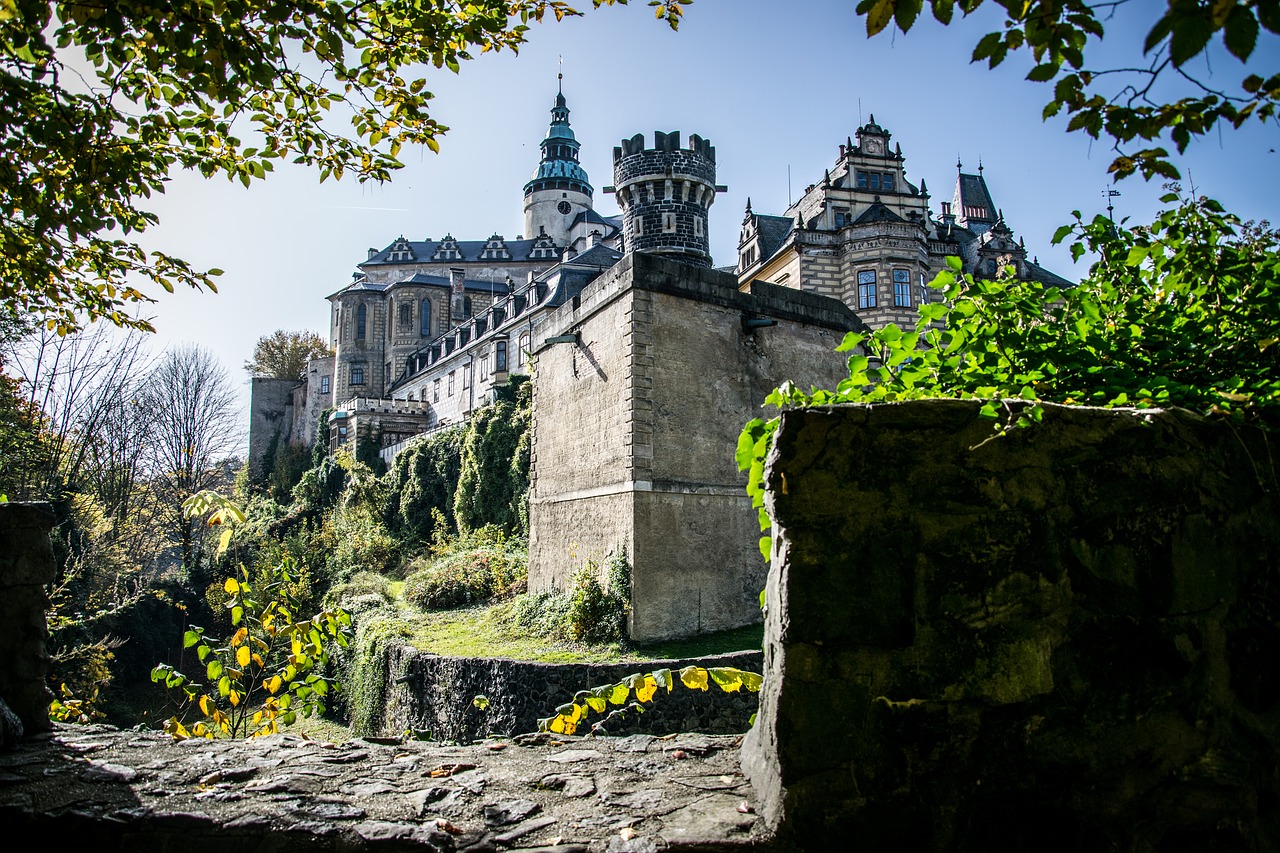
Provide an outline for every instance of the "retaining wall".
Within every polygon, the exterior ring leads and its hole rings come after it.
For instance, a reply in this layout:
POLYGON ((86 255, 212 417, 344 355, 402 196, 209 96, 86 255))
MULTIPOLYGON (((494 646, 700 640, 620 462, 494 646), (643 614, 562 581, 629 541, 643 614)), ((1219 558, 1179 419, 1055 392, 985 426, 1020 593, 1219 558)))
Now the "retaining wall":
POLYGON ((991 421, 977 416, 977 402, 916 401, 898 404, 812 409, 785 413, 767 468, 768 504, 775 524, 767 597, 764 683, 759 719, 744 744, 743 761, 771 830, 806 850, 858 848, 879 851, 1179 851, 1280 849, 1280 491, 1276 472, 1277 436, 1173 411, 1094 410, 1050 406, 1042 424, 991 440, 991 421))

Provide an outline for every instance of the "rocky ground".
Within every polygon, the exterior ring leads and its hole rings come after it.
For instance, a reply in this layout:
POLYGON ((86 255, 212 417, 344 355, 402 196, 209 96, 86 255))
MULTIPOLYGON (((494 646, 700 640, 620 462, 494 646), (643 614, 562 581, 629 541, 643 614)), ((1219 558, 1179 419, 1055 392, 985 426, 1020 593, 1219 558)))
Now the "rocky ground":
POLYGON ((0 823, 13 835, 34 829, 43 845, 84 842, 97 851, 290 851, 520 851, 526 853, 623 853, 665 850, 770 850, 754 810, 752 789, 739 770, 739 736, 676 735, 668 737, 577 738, 532 734, 462 746, 380 739, 331 744, 283 734, 249 741, 173 740, 157 732, 124 731, 104 726, 57 727, 52 734, 31 738, 0 754, 0 823))

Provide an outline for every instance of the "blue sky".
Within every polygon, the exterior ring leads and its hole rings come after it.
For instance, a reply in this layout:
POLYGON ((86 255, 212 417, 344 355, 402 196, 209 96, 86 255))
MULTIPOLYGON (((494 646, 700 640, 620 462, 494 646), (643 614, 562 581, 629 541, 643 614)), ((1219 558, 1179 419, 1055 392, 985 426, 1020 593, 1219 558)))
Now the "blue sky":
MULTIPOLYGON (((678 33, 657 22, 642 0, 632 6, 591 11, 582 18, 535 26, 520 54, 486 54, 464 64, 458 76, 443 70, 428 76, 437 118, 450 127, 439 152, 402 151, 406 166, 389 185, 362 186, 353 181, 319 183, 313 172, 290 166, 251 187, 179 173, 153 207, 163 220, 144 241, 202 266, 223 268, 219 294, 164 294, 150 312, 158 329, 155 345, 194 341, 216 352, 248 397, 243 365, 258 338, 279 328, 327 331, 328 295, 345 285, 369 247, 383 248, 401 234, 412 239, 514 237, 523 231, 522 186, 536 166, 562 59, 565 92, 599 211, 616 213, 612 198, 599 190, 611 182, 611 150, 623 137, 660 130, 699 134, 717 146, 719 183, 729 186, 711 209, 712 252, 717 265, 733 264, 746 199, 759 213, 778 213, 835 162, 839 145, 873 114, 902 148, 910 181, 927 180, 934 214, 952 195, 958 158, 968 173, 982 162, 989 188, 1008 222, 1042 264, 1071 279, 1081 274, 1064 247, 1050 247, 1051 234, 1078 209, 1089 215, 1105 211, 1110 145, 1065 130, 1065 119, 1040 120, 1048 86, 1024 81, 1031 57, 1017 54, 994 72, 968 59, 975 41, 998 24, 987 9, 946 29, 924 17, 909 34, 882 34, 869 41, 850 0, 695 0, 678 33)), ((1280 165, 1276 126, 1256 124, 1201 140, 1177 163, 1198 192, 1215 197, 1246 219, 1274 218, 1280 165)), ((1141 222, 1157 210, 1161 186, 1131 177, 1117 185, 1116 214, 1141 222)), ((1117 19, 1092 64, 1133 64, 1146 29, 1117 19)), ((1216 52, 1198 66, 1216 84, 1234 89, 1244 74, 1238 61, 1216 52)), ((1260 41, 1256 57, 1274 70, 1278 51, 1274 36, 1260 41)))

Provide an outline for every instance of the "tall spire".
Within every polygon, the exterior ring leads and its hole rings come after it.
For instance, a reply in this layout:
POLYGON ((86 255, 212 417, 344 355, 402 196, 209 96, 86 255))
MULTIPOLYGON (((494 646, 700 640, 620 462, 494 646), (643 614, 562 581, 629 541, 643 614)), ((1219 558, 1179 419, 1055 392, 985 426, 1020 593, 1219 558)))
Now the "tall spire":
POLYGON ((539 190, 557 188, 583 193, 590 197, 593 192, 586 173, 579 163, 579 144, 570 126, 569 117, 570 113, 563 91, 563 73, 557 73, 557 91, 551 111, 551 122, 545 138, 541 143, 542 156, 538 168, 525 187, 525 196, 539 190))

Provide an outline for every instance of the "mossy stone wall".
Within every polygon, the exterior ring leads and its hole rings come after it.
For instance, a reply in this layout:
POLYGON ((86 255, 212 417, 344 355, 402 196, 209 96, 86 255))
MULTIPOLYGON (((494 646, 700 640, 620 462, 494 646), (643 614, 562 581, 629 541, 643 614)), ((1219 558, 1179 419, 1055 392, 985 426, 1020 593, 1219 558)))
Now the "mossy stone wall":
POLYGON ((742 755, 769 824, 803 849, 839 849, 855 838, 861 850, 1280 850, 1280 490, 1276 470, 1280 436, 1202 419, 1185 412, 1049 408, 1042 424, 989 440, 993 425, 968 401, 917 401, 786 412, 767 468, 768 501, 775 523, 772 561, 766 592, 765 684, 758 723, 747 738, 742 755))

